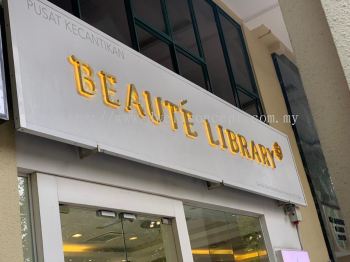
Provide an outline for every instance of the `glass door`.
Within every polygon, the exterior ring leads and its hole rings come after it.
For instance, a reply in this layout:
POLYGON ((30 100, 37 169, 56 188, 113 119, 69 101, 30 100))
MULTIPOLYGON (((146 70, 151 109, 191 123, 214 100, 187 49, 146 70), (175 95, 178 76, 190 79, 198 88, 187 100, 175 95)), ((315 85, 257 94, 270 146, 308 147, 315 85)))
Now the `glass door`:
POLYGON ((38 250, 38 261, 43 262, 179 262, 193 262, 184 209, 181 201, 141 192, 77 180, 36 173, 33 177, 33 203, 34 219, 36 223, 36 241, 41 244, 38 250))
POLYGON ((217 210, 185 205, 185 210, 187 225, 190 237, 194 262, 235 262, 239 261, 248 262, 268 262, 269 260, 264 240, 264 236, 261 227, 259 218, 217 210))
POLYGON ((60 212, 64 257, 65 262, 119 262, 123 261, 132 262, 154 262, 177 261, 176 247, 171 223, 171 219, 148 215, 119 212, 94 208, 78 207, 70 205, 60 205, 60 212))

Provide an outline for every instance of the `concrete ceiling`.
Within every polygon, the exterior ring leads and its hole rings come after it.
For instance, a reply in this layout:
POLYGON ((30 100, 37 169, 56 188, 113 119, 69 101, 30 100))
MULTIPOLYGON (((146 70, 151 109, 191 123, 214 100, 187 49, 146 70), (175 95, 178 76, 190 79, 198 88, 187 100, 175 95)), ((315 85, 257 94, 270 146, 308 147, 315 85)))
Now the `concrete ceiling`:
POLYGON ((248 28, 252 30, 261 25, 264 25, 271 30, 274 35, 288 48, 292 50, 291 44, 285 24, 282 15, 279 5, 278 0, 222 0, 233 12, 241 18, 243 22, 248 28))

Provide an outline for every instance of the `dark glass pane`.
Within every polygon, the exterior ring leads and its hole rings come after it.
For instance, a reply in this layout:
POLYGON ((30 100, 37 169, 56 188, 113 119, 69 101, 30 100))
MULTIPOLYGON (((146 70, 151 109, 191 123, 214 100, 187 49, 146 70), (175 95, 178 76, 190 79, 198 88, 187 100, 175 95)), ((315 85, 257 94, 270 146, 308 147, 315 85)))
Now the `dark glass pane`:
MULTIPOLYGON (((142 262, 178 262, 176 248, 175 237, 171 223, 168 224, 162 223, 162 218, 157 216, 138 214, 132 219, 125 219, 120 212, 111 212, 111 216, 104 216, 99 209, 88 207, 79 207, 68 205, 61 205, 61 210, 60 214, 64 256, 64 262, 142 262)), ((171 218, 167 221, 171 222, 171 218)))
POLYGON ((197 55, 198 53, 198 49, 191 17, 189 8, 187 0, 168 0, 167 2, 168 12, 173 34, 173 38, 177 44, 187 49, 193 53, 197 55))
POLYGON ((194 261, 197 262, 216 262, 220 261, 231 262, 237 261, 256 262, 268 262, 269 260, 259 219, 257 218, 220 211, 185 205, 184 207, 188 232, 194 261))
POLYGON ((34 249, 35 249, 33 241, 33 232, 31 214, 30 203, 29 186, 29 182, 27 177, 18 177, 18 191, 19 195, 20 217, 21 228, 22 248, 23 252, 24 262, 34 262, 34 249))
POLYGON ((308 102, 300 75, 297 67, 285 56, 274 55, 273 57, 281 85, 285 95, 285 99, 289 107, 289 114, 293 116, 298 116, 294 123, 294 132, 296 132, 300 151, 307 166, 307 173, 311 179, 317 201, 330 206, 338 206, 338 202, 327 165, 320 142, 318 134, 308 102))
POLYGON ((258 116, 260 115, 259 110, 259 104, 257 98, 250 96, 240 91, 238 91, 239 100, 240 100, 241 109, 246 112, 254 116, 258 116))
POLYGON ((169 45, 163 42, 159 39, 146 31, 138 27, 136 28, 139 43, 140 51, 141 53, 169 69, 174 71, 171 55, 169 45))
POLYGON ((240 34, 240 29, 231 22, 226 18, 221 15, 220 14, 220 18, 225 39, 228 53, 235 79, 236 85, 241 87, 252 92, 256 92, 253 86, 249 73, 250 67, 248 59, 245 55, 243 44, 243 40, 240 34))
POLYGON ((104 0, 102 5, 101 1, 95 0, 80 0, 81 18, 83 20, 95 27, 99 29, 107 34, 129 46, 131 46, 130 34, 127 20, 125 8, 123 0, 104 0))
POLYGON ((201 0, 193 0, 195 11, 196 19, 198 24, 200 35, 205 57, 210 78, 211 82, 211 86, 214 94, 222 98, 230 103, 235 104, 233 91, 231 87, 228 73, 219 36, 216 24, 212 7, 205 1, 201 0))
POLYGON ((148 25, 158 30, 159 31, 166 32, 166 30, 163 13, 162 12, 162 7, 161 0, 133 0, 132 3, 133 8, 135 16, 140 19, 148 25))
POLYGON ((181 75, 191 81, 200 86, 204 88, 206 88, 205 79, 203 73, 203 67, 192 60, 182 54, 178 52, 177 54, 178 62, 180 70, 181 75))
POLYGON ((73 13, 73 9, 72 2, 71 0, 49 0, 49 2, 50 2, 61 8, 70 13, 73 13))

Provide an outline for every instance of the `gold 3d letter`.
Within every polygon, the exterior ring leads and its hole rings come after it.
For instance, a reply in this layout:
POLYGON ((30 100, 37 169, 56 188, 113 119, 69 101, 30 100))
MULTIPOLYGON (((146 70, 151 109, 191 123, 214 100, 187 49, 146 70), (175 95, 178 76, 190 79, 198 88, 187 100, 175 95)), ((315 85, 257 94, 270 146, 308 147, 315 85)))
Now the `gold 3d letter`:
POLYGON ((120 104, 119 100, 115 97, 116 95, 116 90, 113 86, 117 82, 115 77, 111 75, 107 75, 104 71, 99 71, 98 74, 101 84, 103 99, 104 103, 108 106, 112 108, 117 108, 121 105, 120 104))
POLYGON ((273 151, 272 153, 269 149, 264 146, 260 144, 259 143, 258 148, 259 152, 262 165, 263 163, 264 165, 272 168, 276 168, 275 162, 273 156, 273 151))
POLYGON ((147 113, 151 121, 156 125, 160 124, 164 119, 164 115, 162 105, 161 99, 160 97, 156 97, 155 99, 156 115, 153 109, 150 92, 144 90, 143 95, 146 103, 146 107, 147 113), (156 116, 157 113, 157 118, 156 116))
POLYGON ((220 144, 220 148, 223 150, 226 150, 227 148, 227 146, 226 141, 224 136, 223 127, 221 125, 217 125, 216 127, 217 131, 220 144))
POLYGON ((276 168, 276 165, 274 159, 273 151, 270 151, 270 149, 266 148, 267 157, 269 161, 269 165, 272 169, 276 168))
POLYGON ((90 98, 96 94, 96 90, 93 78, 93 71, 89 65, 81 62, 72 55, 68 57, 68 59, 69 63, 73 65, 76 85, 76 88, 79 94, 85 97, 90 98))
POLYGON ((229 142, 229 146, 230 152, 234 155, 239 152, 239 147, 236 140, 236 136, 234 132, 228 129, 225 129, 225 131, 227 138, 229 142))
POLYGON ((205 127, 205 131, 207 136, 208 143, 212 146, 215 147, 219 145, 220 144, 218 140, 214 140, 209 121, 207 119, 203 121, 204 127, 205 127))
POLYGON ((179 111, 179 110, 178 106, 166 100, 165 102, 164 100, 164 105, 168 110, 169 117, 171 124, 171 129, 174 131, 178 129, 177 121, 175 116, 175 112, 179 111))
POLYGON ((241 156, 247 158, 247 159, 251 159, 251 157, 248 150, 247 145, 248 147, 246 139, 243 135, 237 134, 237 138, 240 151, 241 156))
POLYGON ((192 128, 194 124, 191 120, 193 115, 192 116, 192 112, 189 111, 184 109, 183 106, 188 102, 185 100, 180 103, 180 111, 182 116, 184 132, 185 132, 186 136, 193 139, 197 137, 198 135, 198 133, 197 132, 192 130, 192 128))
POLYGON ((262 164, 266 166, 269 166, 269 160, 267 158, 267 154, 266 149, 263 145, 259 144, 258 145, 258 150, 260 155, 261 163, 262 164))
POLYGON ((255 144, 253 140, 250 143, 250 149, 252 160, 254 160, 258 163, 260 164, 262 162, 258 151, 257 148, 257 146, 255 144))
POLYGON ((139 96, 136 88, 134 84, 129 84, 128 87, 126 101, 125 110, 126 112, 130 112, 132 109, 131 107, 133 106, 136 110, 140 118, 144 118, 145 116, 144 110, 143 109, 139 101, 139 96))

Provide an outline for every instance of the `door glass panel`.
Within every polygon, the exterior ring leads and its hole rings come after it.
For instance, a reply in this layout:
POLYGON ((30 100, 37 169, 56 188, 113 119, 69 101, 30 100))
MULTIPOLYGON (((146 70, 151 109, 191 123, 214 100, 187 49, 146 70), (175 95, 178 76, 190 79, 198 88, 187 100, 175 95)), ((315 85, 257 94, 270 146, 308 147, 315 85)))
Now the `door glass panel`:
POLYGON ((171 223, 171 219, 164 219, 160 217, 146 215, 118 213, 113 211, 103 211, 92 208, 78 207, 66 205, 61 205, 60 210, 63 244, 65 262, 156 262, 177 261, 177 256, 173 232, 171 223))
POLYGON ((121 261, 126 258, 121 220, 118 217, 98 216, 95 209, 80 208, 69 206, 61 206, 60 211, 62 230, 63 246, 65 262, 112 262, 121 261))
POLYGON ((127 261, 137 262, 150 261, 154 262, 177 261, 175 243, 173 237, 171 224, 163 224, 161 218, 153 217, 154 216, 137 215, 136 219, 134 220, 123 219, 123 223, 125 235, 127 255, 127 261))
POLYGON ((18 190, 19 194, 20 216, 21 228, 22 246, 23 250, 24 262, 34 262, 34 250, 33 241, 31 213, 29 195, 29 185, 27 177, 18 177, 18 190))
POLYGON ((264 262, 269 262, 265 246, 262 232, 258 218, 233 214, 226 212, 190 206, 185 206, 185 212, 192 250, 193 257, 195 262, 214 262, 218 261, 233 262, 235 261, 264 262))

